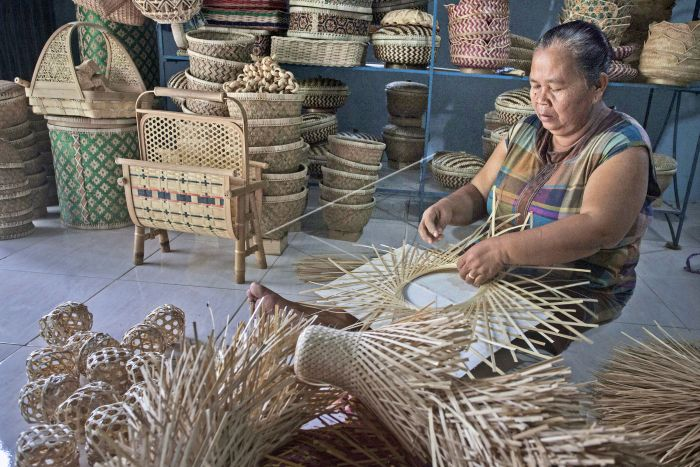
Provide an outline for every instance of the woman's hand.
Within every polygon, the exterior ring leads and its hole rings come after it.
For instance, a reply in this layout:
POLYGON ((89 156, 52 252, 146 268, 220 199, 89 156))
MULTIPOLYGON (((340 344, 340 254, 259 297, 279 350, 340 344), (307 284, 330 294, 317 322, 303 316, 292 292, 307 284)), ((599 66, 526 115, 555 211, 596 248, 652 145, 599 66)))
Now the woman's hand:
POLYGON ((434 204, 424 211, 419 227, 419 233, 421 238, 426 242, 431 244, 442 239, 445 227, 449 224, 453 216, 453 210, 450 202, 446 199, 442 199, 434 204))
POLYGON ((505 251, 503 247, 503 237, 496 237, 486 239, 472 246, 458 259, 457 264, 459 276, 468 283, 476 286, 480 286, 491 280, 499 273, 504 270, 507 264, 505 257, 505 251))

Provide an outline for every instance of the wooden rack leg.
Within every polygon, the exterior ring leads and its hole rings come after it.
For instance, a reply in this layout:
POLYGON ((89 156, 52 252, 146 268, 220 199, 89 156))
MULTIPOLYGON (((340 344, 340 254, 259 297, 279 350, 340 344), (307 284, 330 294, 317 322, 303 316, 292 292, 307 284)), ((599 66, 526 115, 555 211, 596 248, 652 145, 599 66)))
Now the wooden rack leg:
POLYGON ((234 258, 234 263, 235 279, 236 283, 241 284, 245 282, 245 269, 246 247, 247 228, 246 211, 246 197, 237 197, 236 230, 236 236, 234 258))
POLYGON ((159 235, 161 251, 165 253, 169 252, 171 251, 170 246, 168 234, 169 233, 165 230, 160 230, 159 228, 159 235))
POLYGON ((135 226, 134 239, 134 256, 133 260, 135 265, 142 265, 144 261, 144 254, 145 232, 145 227, 135 226))
POLYGON ((266 258, 263 243, 260 222, 260 214, 257 201, 258 197, 262 198, 262 192, 259 190, 254 193, 254 195, 248 198, 251 211, 251 216, 252 226, 256 249, 256 256, 258 267, 262 269, 267 269, 266 258))

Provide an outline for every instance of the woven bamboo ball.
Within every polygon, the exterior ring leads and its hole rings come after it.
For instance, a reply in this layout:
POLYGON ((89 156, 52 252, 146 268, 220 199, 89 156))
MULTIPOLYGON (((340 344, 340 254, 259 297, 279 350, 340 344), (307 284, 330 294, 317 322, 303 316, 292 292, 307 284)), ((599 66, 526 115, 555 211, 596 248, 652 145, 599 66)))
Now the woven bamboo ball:
POLYGON ((17 441, 16 450, 17 467, 54 466, 78 467, 79 463, 79 454, 76 437, 71 429, 63 424, 40 424, 32 427, 28 430, 21 433, 17 441))
POLYGON ((128 440, 128 429, 129 411, 128 406, 124 401, 111 404, 105 405, 96 408, 90 415, 85 424, 86 450, 89 464, 93 464, 105 460, 114 455, 113 449, 110 449, 111 443, 108 441, 119 442, 124 442, 128 440))
POLYGON ((150 324, 140 323, 129 329, 125 334, 122 340, 122 346, 131 349, 135 355, 147 352, 163 352, 166 347, 165 337, 159 328, 150 324))
POLYGON ((105 347, 119 347, 120 345, 118 341, 109 335, 105 333, 98 332, 86 340, 82 344, 78 353, 77 364, 78 371, 82 374, 86 374, 87 368, 87 360, 90 354, 105 347))
POLYGON ((130 350, 118 347, 105 347, 90 354, 87 360, 86 373, 88 380, 92 382, 102 381, 111 385, 114 390, 121 394, 129 387, 129 378, 126 366, 132 355, 130 350))
POLYGON ((140 402, 143 398, 145 392, 146 386, 146 382, 142 382, 132 385, 125 393, 123 402, 127 404, 134 410, 138 410, 141 406, 140 402))
POLYGON ((79 331, 74 334, 67 339, 65 344, 63 345, 63 349, 69 351, 74 355, 76 362, 77 362, 79 355, 80 350, 83 344, 92 337, 96 335, 98 332, 90 331, 79 331))
POLYGON ((78 379, 75 375, 69 374, 60 374, 38 379, 27 383, 20 391, 19 405, 20 411, 23 417, 28 423, 49 422, 53 419, 57 407, 79 388, 80 384, 78 379))
POLYGON ((184 334, 185 324, 185 314, 183 310, 171 304, 167 304, 158 307, 148 314, 143 323, 154 325, 159 328, 163 334, 166 340, 168 346, 175 344, 181 339, 184 334))
POLYGON ((55 307, 51 312, 40 319, 40 323, 41 335, 48 344, 53 345, 63 345, 70 336, 79 331, 89 331, 92 326, 93 318, 87 307, 83 304, 75 302, 65 302, 55 307))
POLYGON ((81 441, 84 437, 84 430, 86 421, 94 409, 100 406, 116 402, 118 402, 118 396, 110 385, 104 382, 92 382, 82 387, 77 390, 57 408, 55 415, 56 420, 61 423, 68 425, 75 433, 77 438, 81 441))
POLYGON ((149 368, 149 374, 153 374, 154 369, 160 368, 161 363, 163 359, 163 354, 152 352, 145 352, 141 354, 133 356, 126 364, 126 369, 128 373, 129 381, 134 384, 144 381, 144 378, 142 368, 147 367, 149 368))
POLYGON ((47 347, 33 351, 26 360, 26 371, 29 380, 40 378, 44 378, 52 375, 65 373, 72 374, 77 374, 75 361, 72 353, 63 349, 47 347))

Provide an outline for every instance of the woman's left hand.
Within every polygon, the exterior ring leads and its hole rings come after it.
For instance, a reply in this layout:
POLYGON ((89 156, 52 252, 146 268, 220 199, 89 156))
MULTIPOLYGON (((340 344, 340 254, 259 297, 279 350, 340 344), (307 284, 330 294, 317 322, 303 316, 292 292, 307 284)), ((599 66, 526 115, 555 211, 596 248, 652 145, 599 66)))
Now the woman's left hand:
POLYGON ((505 254, 502 242, 502 238, 498 237, 486 239, 472 246, 458 259, 457 264, 459 276, 468 283, 477 286, 481 286, 492 279, 506 267, 505 254))

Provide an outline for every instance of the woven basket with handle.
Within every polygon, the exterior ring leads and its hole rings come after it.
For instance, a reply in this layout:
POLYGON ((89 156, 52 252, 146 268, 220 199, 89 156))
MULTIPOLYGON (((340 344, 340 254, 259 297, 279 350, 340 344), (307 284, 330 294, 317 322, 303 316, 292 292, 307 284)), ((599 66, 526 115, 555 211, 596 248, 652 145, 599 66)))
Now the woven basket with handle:
POLYGON ((439 184, 448 189, 457 189, 467 184, 478 172, 484 166, 484 160, 480 157, 468 154, 465 152, 439 152, 434 155, 431 166, 432 171, 435 178, 439 184))
POLYGON ((264 196, 279 196, 295 194, 300 192, 307 186, 307 177, 308 171, 307 166, 302 164, 297 167, 297 171, 290 173, 282 173, 276 174, 263 172, 262 176, 262 180, 266 181, 266 185, 263 189, 264 196))

